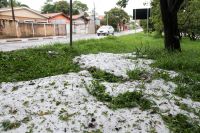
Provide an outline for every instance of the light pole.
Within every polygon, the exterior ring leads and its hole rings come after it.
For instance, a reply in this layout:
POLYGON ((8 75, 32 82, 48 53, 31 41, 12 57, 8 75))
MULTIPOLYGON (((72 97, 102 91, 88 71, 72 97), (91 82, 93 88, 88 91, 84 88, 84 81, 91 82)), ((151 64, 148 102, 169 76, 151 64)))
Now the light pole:
POLYGON ((135 10, 134 14, 135 18, 134 17, 135 21, 135 34, 136 32, 136 25, 137 27, 136 22, 136 15, 137 15, 136 11, 136 7, 135 6, 135 10))
POLYGON ((107 12, 107 26, 108 24, 108 17, 109 17, 107 12))
POLYGON ((95 2, 93 0, 94 8, 94 25, 95 35, 96 33, 96 11, 95 6, 95 2))
POLYGON ((149 26, 149 10, 148 5, 149 7, 149 3, 150 2, 146 1, 142 4, 147 7, 147 34, 148 36, 149 26))
POLYGON ((72 47, 72 38, 73 40, 72 35, 73 34, 72 31, 73 33, 72 28, 72 21, 73 23, 72 18, 73 20, 72 15, 72 0, 70 0, 70 47, 72 47))

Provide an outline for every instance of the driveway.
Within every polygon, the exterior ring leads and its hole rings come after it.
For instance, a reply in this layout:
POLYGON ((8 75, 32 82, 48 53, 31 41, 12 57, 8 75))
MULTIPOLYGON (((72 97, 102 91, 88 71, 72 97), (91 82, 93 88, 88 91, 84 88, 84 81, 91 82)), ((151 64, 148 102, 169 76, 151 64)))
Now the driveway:
MULTIPOLYGON (((69 36, 65 37, 56 37, 58 38, 52 37, 48 37, 41 39, 41 38, 37 40, 31 39, 32 38, 26 39, 20 39, 24 41, 19 41, 19 39, 15 41, 10 40, 9 42, 6 42, 2 40, 0 40, 0 51, 6 52, 7 51, 13 51, 23 49, 32 48, 45 45, 50 45, 56 43, 69 43, 69 36)), ((94 39, 98 39, 103 38, 105 37, 101 36, 100 37, 95 34, 88 34, 84 35, 74 35, 73 37, 73 41, 81 40, 94 39)), ((137 29, 135 32, 135 30, 120 32, 121 33, 116 33, 115 36, 119 36, 131 34, 140 32, 143 30, 141 29, 137 29)))

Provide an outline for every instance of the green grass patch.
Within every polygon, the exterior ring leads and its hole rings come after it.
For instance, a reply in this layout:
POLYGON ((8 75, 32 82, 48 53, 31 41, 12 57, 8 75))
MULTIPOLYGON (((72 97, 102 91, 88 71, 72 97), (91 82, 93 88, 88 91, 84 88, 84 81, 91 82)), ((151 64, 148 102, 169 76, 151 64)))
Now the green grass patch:
POLYGON ((176 102, 176 105, 180 107, 180 109, 184 110, 188 112, 194 113, 196 115, 200 118, 200 110, 197 109, 196 111, 195 109, 188 107, 188 105, 187 104, 176 102))
POLYGON ((111 102, 112 101, 112 97, 107 93, 105 92, 106 90, 105 86, 101 84, 97 81, 92 81, 92 85, 88 87, 86 86, 87 91, 92 95, 97 98, 97 100, 101 101, 102 102, 111 102))
POLYGON ((136 92, 127 92, 123 94, 119 94, 117 97, 113 97, 111 102, 110 107, 113 109, 123 108, 127 108, 140 107, 140 109, 144 110, 151 109, 152 104, 153 103, 146 99, 145 99, 142 93, 143 92, 134 91, 136 92))
POLYGON ((113 74, 103 71, 100 70, 95 68, 91 68, 87 70, 92 74, 93 78, 97 79, 101 81, 105 81, 114 83, 115 82, 120 82, 124 81, 124 78, 122 77, 118 77, 113 74))
POLYGON ((16 122, 12 122, 8 120, 5 120, 7 121, 3 121, 1 124, 2 129, 3 127, 3 131, 7 131, 10 130, 15 129, 21 126, 21 122, 17 121, 16 122))
MULTIPOLYGON (((144 54, 148 56, 144 58, 150 58, 156 61, 151 66, 169 70, 173 70, 183 74, 193 80, 195 80, 195 84, 190 84, 185 88, 180 88, 176 92, 177 95, 184 97, 188 96, 188 95, 197 101, 200 101, 199 90, 199 86, 197 83, 200 79, 200 41, 191 41, 188 39, 183 39, 181 42, 182 50, 181 54, 180 52, 170 53, 164 50, 164 42, 162 37, 155 38, 154 35, 147 35, 140 33, 137 34, 129 35, 118 37, 110 37, 94 40, 96 39, 78 41, 74 42, 73 47, 74 48, 70 48, 69 44, 57 44, 49 46, 45 46, 37 48, 8 52, 0 52, 0 83, 3 82, 24 81, 50 76, 69 73, 70 72, 77 72, 81 70, 78 65, 73 63, 73 58, 82 54, 93 54, 101 52, 120 53, 136 52, 138 56, 136 57, 143 57, 144 54)), ((102 80, 109 81, 114 81, 118 82, 118 78, 114 77, 106 78, 111 76, 104 73, 97 73, 97 77, 99 75, 103 76, 102 80)), ((162 76, 167 79, 168 77, 162 74, 160 76, 159 73, 156 77, 162 76)), ((134 75, 133 73, 133 78, 135 78, 134 75)))
POLYGON ((137 69, 136 70, 130 71, 127 72, 127 74, 131 80, 141 80, 142 78, 143 75, 144 77, 145 73, 143 70, 137 69))
POLYGON ((155 70, 152 74, 148 72, 145 70, 135 69, 137 70, 129 71, 127 73, 129 77, 129 79, 134 80, 142 80, 147 82, 151 82, 152 80, 159 79, 163 79, 167 81, 171 81, 173 80, 167 72, 163 71, 161 71, 155 70))
POLYGON ((101 84, 97 81, 93 81, 91 86, 87 87, 86 85, 86 87, 89 93, 95 97, 96 97, 96 99, 102 102, 107 102, 108 107, 113 109, 126 108, 130 108, 139 107, 143 110, 145 110, 150 109, 153 104, 143 96, 142 92, 134 91, 136 92, 127 92, 123 94, 119 94, 118 96, 114 97, 115 96, 110 96, 106 91, 106 90, 105 86, 101 84))
POLYGON ((188 98, 188 97, 195 101, 200 101, 200 82, 199 77, 200 79, 199 74, 197 77, 197 74, 196 74, 189 76, 187 76, 191 74, 185 75, 187 74, 182 74, 178 76, 174 79, 173 80, 178 86, 175 91, 174 93, 179 96, 184 98, 188 98))
POLYGON ((200 127, 197 122, 193 122, 192 120, 188 120, 190 119, 186 116, 181 114, 179 114, 175 116, 164 116, 162 117, 165 122, 168 126, 171 131, 175 133, 199 133, 200 129, 200 127))

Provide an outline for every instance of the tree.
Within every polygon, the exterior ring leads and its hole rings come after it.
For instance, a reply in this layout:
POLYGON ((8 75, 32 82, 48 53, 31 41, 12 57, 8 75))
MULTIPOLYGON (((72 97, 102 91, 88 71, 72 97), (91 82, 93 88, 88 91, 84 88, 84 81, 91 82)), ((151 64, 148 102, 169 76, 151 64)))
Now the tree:
POLYGON ((165 48, 170 51, 172 51, 176 50, 181 51, 180 40, 179 41, 179 36, 178 21, 177 14, 180 7, 184 0, 160 0, 160 4, 162 17, 162 20, 164 28, 165 40, 165 48))
MULTIPOLYGON (((67 15, 69 15, 69 5, 70 7, 69 3, 65 0, 59 1, 52 3, 52 0, 48 0, 44 3, 46 4, 42 7, 42 13, 55 13, 62 12, 67 15)), ((73 4, 73 15, 75 15, 79 14, 88 10, 88 8, 86 4, 82 3, 79 1, 74 1, 73 4)))
MULTIPOLYGON (((193 34, 197 35, 195 34, 200 34, 200 23, 199 25, 200 17, 200 8, 199 10, 200 5, 200 1, 198 0, 188 0, 184 2, 179 10, 178 15, 178 25, 179 29, 182 34, 183 35, 195 33, 193 34)), ((159 0, 153 0, 151 4, 152 8, 151 12, 151 16, 150 20, 152 20, 153 26, 156 32, 158 32, 161 36, 161 34, 163 31, 163 25, 161 17, 160 6, 159 0)))
POLYGON ((1 0, 0 3, 0 8, 7 7, 8 5, 8 4, 7 0, 1 0))
POLYGON ((192 32, 196 34, 200 34, 200 23, 199 25, 200 17, 200 8, 199 10, 200 5, 200 1, 198 0, 188 0, 188 1, 180 11, 178 14, 178 20, 179 20, 178 22, 180 30, 181 31, 184 33, 186 33, 191 34, 192 32))
POLYGON ((73 3, 73 8, 75 11, 76 9, 79 14, 83 12, 86 12, 88 9, 87 5, 79 1, 75 0, 73 3))
POLYGON ((65 0, 61 0, 63 1, 58 1, 54 3, 55 7, 54 12, 63 12, 65 14, 69 15, 69 3, 65 0))
POLYGON ((51 0, 47 0, 45 3, 45 4, 42 8, 42 13, 55 13, 62 12, 68 15, 69 13, 69 3, 67 1, 61 0, 63 1, 58 1, 54 3, 53 4, 51 0))
MULTIPOLYGON (((181 51, 179 36, 179 31, 178 27, 177 14, 179 10, 181 5, 184 1, 185 0, 160 0, 160 7, 161 11, 162 21, 164 27, 165 41, 165 49, 169 50, 170 51, 181 51)), ((121 6, 121 7, 125 7, 127 4, 129 0, 119 0, 117 4, 121 6)))
POLYGON ((108 21, 110 25, 112 25, 116 30, 118 27, 119 26, 121 30, 121 26, 122 28, 123 24, 127 23, 130 19, 129 16, 123 9, 119 8, 114 8, 112 9, 106 13, 104 20, 105 19, 106 21, 107 17, 106 19, 107 14, 109 17, 108 21))
MULTIPOLYGON (((1 0, 0 3, 0 8, 7 7, 11 7, 11 3, 10 5, 11 1, 12 0, 1 0)), ((18 0, 13 0, 13 6, 16 7, 29 7, 25 4, 21 4, 23 3, 16 1, 18 0)))

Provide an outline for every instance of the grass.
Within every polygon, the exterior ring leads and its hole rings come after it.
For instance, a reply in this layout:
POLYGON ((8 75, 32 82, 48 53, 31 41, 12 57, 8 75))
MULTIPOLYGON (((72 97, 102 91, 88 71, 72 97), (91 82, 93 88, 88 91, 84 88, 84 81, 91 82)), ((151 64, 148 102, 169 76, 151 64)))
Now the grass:
MULTIPOLYGON (((147 36, 142 33, 132 35, 128 35, 119 37, 109 37, 97 40, 92 39, 74 42, 73 48, 69 48, 69 44, 58 44, 31 49, 22 50, 11 52, 0 52, 0 82, 6 82, 23 81, 50 76, 72 72, 77 72, 81 70, 78 65, 73 63, 73 58, 82 54, 86 54, 104 52, 119 53, 136 52, 139 58, 146 58, 146 57, 142 55, 147 55, 147 58, 156 60, 151 66, 169 70, 173 70, 182 74, 172 80, 167 73, 157 72, 150 77, 153 79, 162 78, 168 81, 170 80, 174 82, 178 85, 174 93, 179 96, 186 98, 189 97, 196 101, 200 101, 200 41, 191 41, 188 39, 184 39, 181 41, 182 47, 182 52, 170 53, 164 50, 163 38, 156 38, 151 35, 147 36)), ((97 100, 108 103, 108 106, 114 109, 121 108, 131 108, 137 106, 144 110, 151 108, 152 103, 143 97, 142 92, 128 92, 115 97, 110 96, 109 94, 105 92, 105 87, 97 82, 93 82, 94 89, 87 88, 89 93, 97 98, 97 100)), ((200 130, 199 126, 195 122, 191 122, 186 116, 180 114, 176 116, 163 116, 164 121, 165 121, 172 132, 197 132, 200 130)), ((103 72, 99 70, 93 69, 90 70, 94 78, 101 80, 99 81, 120 82, 123 80, 111 74, 103 72)), ((129 71, 128 74, 132 80, 142 80, 147 73, 135 70, 137 71, 129 71)), ((4 130, 9 130, 20 126, 20 122, 14 123, 6 121, 2 123, 4 130)), ((195 112, 185 105, 180 105, 180 108, 199 115, 199 112, 195 112)), ((67 121, 72 116, 66 115, 60 115, 61 120, 67 121)), ((17 90, 17 88, 13 88, 13 92, 17 90)), ((28 106, 28 102, 23 104, 28 106)), ((54 86, 54 83, 49 84, 54 86)), ((25 119, 26 122, 29 119, 25 119)))
POLYGON ((123 108, 127 108, 140 107, 140 109, 144 110, 151 109, 152 104, 153 103, 148 100, 144 98, 142 92, 134 91, 136 92, 127 92, 123 94, 119 94, 117 97, 113 97, 111 102, 110 107, 113 109, 123 108))
POLYGON ((175 133, 199 133, 200 129, 200 126, 197 124, 199 123, 193 122, 190 120, 189 119, 187 116, 180 114, 179 114, 175 116, 164 116, 162 117, 165 122, 168 126, 171 131, 175 133))
POLYGON ((93 78, 97 79, 101 81, 105 81, 114 83, 115 82, 120 82, 124 81, 123 77, 118 77, 110 73, 108 73, 104 71, 102 71, 98 69, 94 68, 91 68, 87 70, 92 74, 93 78))
MULTIPOLYGON (((76 72, 80 70, 79 66, 73 63, 72 60, 75 56, 80 56, 78 55, 85 54, 103 52, 122 53, 127 52, 131 52, 135 51, 135 47, 141 44, 141 39, 143 44, 149 44, 150 39, 142 34, 133 35, 125 36, 117 38, 118 37, 110 38, 111 37, 98 40, 87 40, 79 41, 75 42, 73 48, 71 49, 68 44, 56 44, 52 46, 46 46, 38 48, 32 49, 21 50, 12 52, 0 52, 0 82, 4 82, 23 81, 30 80, 43 77, 56 75, 60 74, 64 74, 70 72, 76 72)), ((156 43, 159 45, 159 42, 156 43)), ((161 40, 163 39, 158 39, 161 40)), ((152 41, 155 42, 157 41, 152 41)))
POLYGON ((17 121, 16 122, 12 122, 8 120, 4 121, 1 123, 2 128, 3 126, 3 131, 6 131, 11 130, 17 128, 21 126, 21 122, 17 121))
POLYGON ((104 91, 106 90, 105 86, 101 84, 97 81, 92 81, 92 85, 88 87, 87 85, 86 87, 87 91, 92 95, 97 98, 97 100, 101 101, 102 102, 111 102, 112 101, 112 97, 107 93, 104 91))
MULTIPOLYGON (((176 91, 176 94, 182 97, 190 97, 196 101, 200 101, 200 92, 199 88, 200 74, 200 41, 191 41, 188 39, 184 39, 181 41, 182 47, 182 53, 174 52, 176 53, 170 53, 164 50, 163 38, 156 38, 152 35, 147 36, 142 33, 138 33, 138 34, 122 36, 120 37, 109 37, 97 40, 92 39, 90 40, 85 40, 74 42, 73 48, 69 48, 69 44, 57 44, 50 46, 45 46, 37 48, 31 49, 22 50, 11 52, 0 52, 0 83, 4 82, 25 81, 39 78, 72 72, 81 71, 78 65, 73 63, 73 58, 82 54, 86 54, 104 52, 119 53, 136 52, 140 58, 143 54, 148 56, 146 57, 157 61, 151 66, 164 69, 176 71, 182 73, 184 80, 179 80, 179 87, 176 91), (188 77, 194 81, 188 83, 186 87, 182 87, 181 84, 185 83, 185 77, 188 77)), ((99 71, 94 71, 93 76, 103 80, 113 82, 118 82, 120 79, 111 75, 107 73, 103 73, 99 71)), ((167 75, 159 74, 156 76, 165 76, 167 79, 167 75)), ((135 77, 134 73, 132 73, 133 78, 139 78, 135 77)))
POLYGON ((145 72, 141 70, 137 69, 136 70, 130 71, 127 72, 127 76, 128 75, 130 79, 135 80, 141 80, 143 75, 145 74, 145 72))
POLYGON ((181 109, 186 111, 189 112, 193 113, 200 118, 200 110, 197 109, 196 111, 194 108, 187 107, 189 106, 186 104, 177 102, 176 105, 178 105, 180 108, 181 109))
POLYGON ((117 109, 124 108, 129 108, 140 107, 140 109, 145 110, 151 109, 152 104, 153 106, 152 102, 144 98, 142 92, 135 91, 133 92, 127 92, 123 94, 119 94, 118 96, 114 97, 115 96, 110 96, 106 91, 106 90, 105 86, 101 84, 97 81, 93 81, 91 86, 86 86, 87 89, 90 94, 97 98, 97 100, 101 101, 102 102, 107 102, 108 107, 115 110, 117 109))

